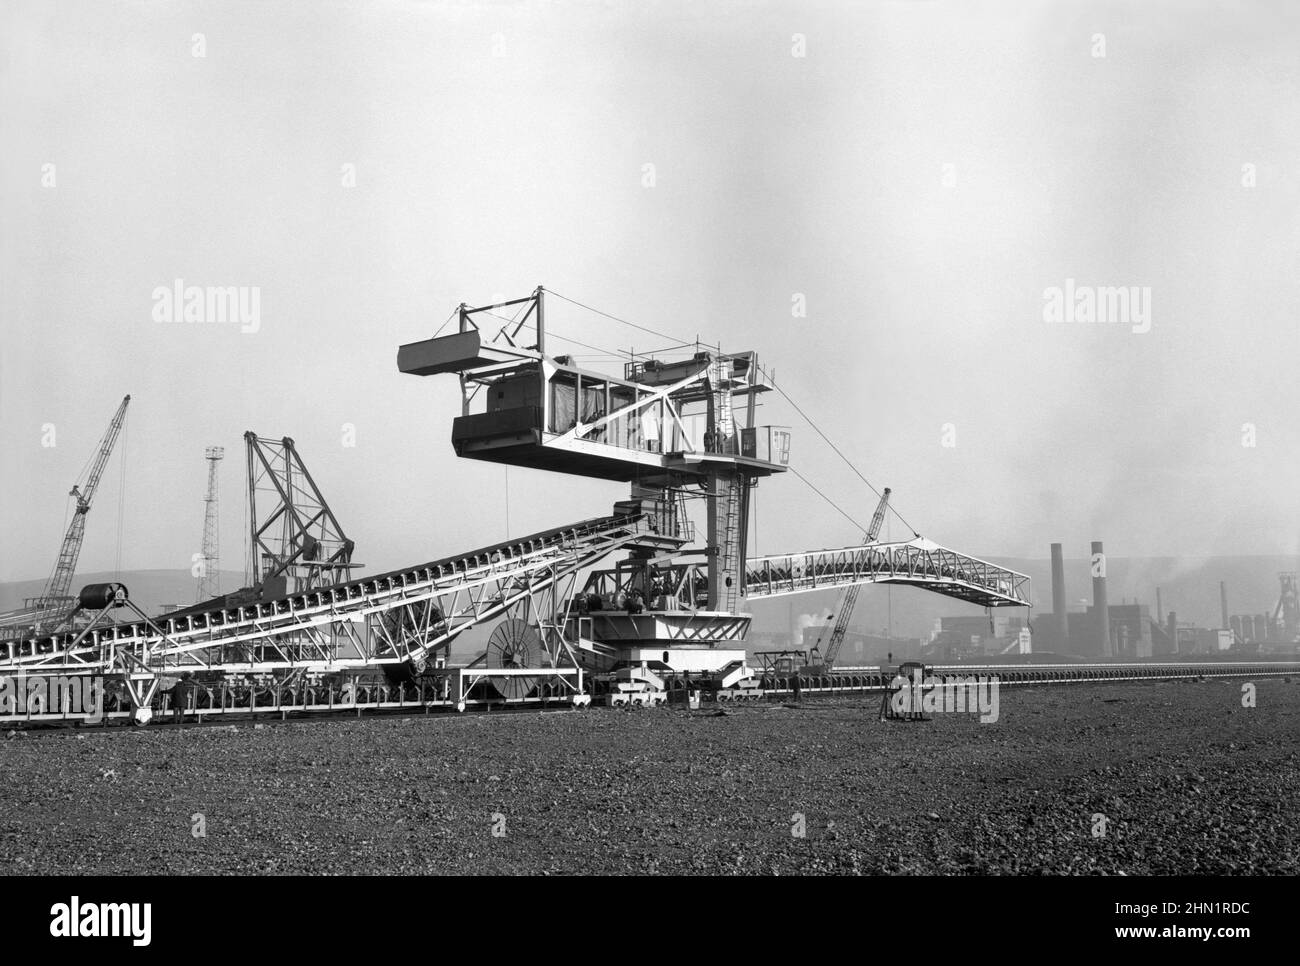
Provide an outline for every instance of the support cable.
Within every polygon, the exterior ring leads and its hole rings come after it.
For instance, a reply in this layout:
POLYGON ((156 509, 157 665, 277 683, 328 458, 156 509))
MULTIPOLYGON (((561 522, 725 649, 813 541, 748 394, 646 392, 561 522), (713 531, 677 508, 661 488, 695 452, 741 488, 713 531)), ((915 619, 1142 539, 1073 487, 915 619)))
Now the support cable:
POLYGON ((692 341, 684 341, 675 336, 664 333, 623 319, 561 294, 551 289, 545 289, 547 293, 611 320, 638 330, 686 345, 696 344, 692 341))
MULTIPOLYGON (((882 497, 881 493, 856 467, 853 463, 839 448, 784 390, 769 376, 771 384, 805 421, 831 448, 864 484, 878 497, 882 497)), ((888 511, 892 513, 919 538, 920 534, 898 511, 891 502, 888 506, 888 511)), ((767 374, 760 365, 760 370, 767 374)))
MULTIPOLYGON (((829 445, 832 450, 869 489, 879 498, 883 495, 861 472, 851 460, 785 391, 761 365, 760 370, 768 379, 770 383, 812 429, 829 445)), ((699 344, 698 338, 692 343, 661 331, 635 323, 564 295, 552 289, 545 289, 549 294, 617 323, 676 342, 677 348, 699 344)), ((898 518, 918 539, 922 535, 908 522, 891 502, 888 506, 888 511, 898 518)), ((825 499, 839 512, 852 521, 852 518, 792 468, 796 475, 825 499)), ((557 334, 557 338, 603 352, 608 351, 557 334)), ((866 530, 854 521, 859 528, 866 530)))
POLYGON ((457 316, 459 312, 459 307, 452 311, 447 318, 434 333, 433 338, 436 338, 443 331, 453 318, 457 316))
POLYGON ((864 527, 846 511, 832 500, 793 467, 789 467, 790 471, 832 507, 863 533, 867 533, 867 528, 864 527))

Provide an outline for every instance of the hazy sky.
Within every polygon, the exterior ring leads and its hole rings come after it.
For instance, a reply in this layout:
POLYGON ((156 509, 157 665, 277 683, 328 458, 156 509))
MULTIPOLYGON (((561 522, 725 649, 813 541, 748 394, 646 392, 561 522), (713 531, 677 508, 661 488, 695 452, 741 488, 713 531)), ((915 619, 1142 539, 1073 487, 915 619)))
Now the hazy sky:
MULTIPOLYGON (((428 336, 455 306, 547 287, 655 328, 756 350, 787 390, 926 536, 978 556, 1042 556, 1056 539, 1077 557, 1097 538, 1116 556, 1300 553, 1300 272, 1300 7, 1292 3, 541 4, 6 2, 0 9, 0 240, 1 580, 43 577, 54 563, 70 487, 125 392, 133 396, 122 460, 114 458, 92 512, 80 570, 113 569, 120 550, 122 568, 186 568, 201 539, 206 445, 227 446, 222 475, 222 568, 243 566, 243 430, 294 438, 367 565, 389 568, 483 545, 506 536, 506 470, 455 458, 448 440, 459 397, 454 379, 399 375, 396 346, 428 336), (154 322, 154 289, 174 284, 259 287, 261 328, 154 322), (1150 288, 1150 325, 1044 322, 1045 289, 1075 286, 1150 288)), ((759 488, 757 550, 775 552, 852 543, 858 534, 793 476, 759 488)), ((514 468, 509 473, 509 528, 515 534, 607 513, 625 487, 514 468)), ((772 400, 764 421, 794 425, 796 467, 865 522, 876 499, 784 405, 772 400)), ((651 347, 654 339, 555 302, 553 329, 604 348, 651 347)))

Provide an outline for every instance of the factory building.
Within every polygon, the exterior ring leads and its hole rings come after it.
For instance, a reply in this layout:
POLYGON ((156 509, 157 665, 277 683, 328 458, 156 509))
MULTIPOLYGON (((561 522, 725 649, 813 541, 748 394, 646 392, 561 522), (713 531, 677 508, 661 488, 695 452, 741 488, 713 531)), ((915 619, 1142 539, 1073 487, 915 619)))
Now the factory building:
POLYGON ((1102 542, 1094 541, 1091 545, 1090 569, 1092 582, 1093 602, 1083 611, 1068 612, 1062 544, 1051 544, 1052 612, 1037 621, 1034 630, 1034 649, 1098 661, 1122 661, 1142 659, 1176 652, 1176 636, 1167 631, 1146 604, 1124 602, 1117 604, 1109 603, 1104 550, 1102 542))
POLYGON ((987 615, 964 615, 939 618, 925 650, 926 658, 937 661, 960 661, 1013 653, 1031 653, 1039 640, 1035 634, 1028 639, 1022 639, 1022 631, 1029 631, 1029 624, 1024 618, 995 614, 991 618, 987 615))
POLYGON ((1144 638, 1138 623, 1143 617, 1139 612, 1129 613, 1128 607, 1141 605, 1121 605, 1114 609, 1120 615, 1116 618, 1109 604, 1103 543, 1094 540, 1091 544, 1091 564, 1093 603, 1084 612, 1067 611, 1063 550, 1062 544, 1051 544, 1053 610, 1049 619, 1042 622, 1047 632, 1037 643, 1035 649, 1105 661, 1122 657, 1116 642, 1119 634, 1123 633, 1124 649, 1133 652, 1132 656, 1151 656, 1151 640, 1149 627, 1144 638), (1118 619, 1118 628, 1113 622, 1118 619))
MULTIPOLYGON (((917 638, 905 638, 868 634, 850 628, 846 633, 838 665, 849 666, 878 663, 887 660, 891 653, 895 662, 921 656, 921 640, 917 638)), ((826 624, 814 625, 803 628, 799 646, 808 650, 819 645, 824 648, 831 635, 831 626, 826 624)))
POLYGON ((1147 604, 1116 604, 1109 607, 1109 619, 1110 637, 1114 646, 1114 656, 1119 659, 1145 658, 1153 656, 1152 618, 1147 604))
POLYGON ((1229 614, 1227 585, 1219 583, 1221 627, 1206 628, 1178 621, 1176 611, 1162 612, 1160 587, 1156 588, 1156 610, 1154 615, 1145 604, 1131 603, 1109 604, 1106 582, 1105 559, 1100 541, 1091 543, 1092 604, 1082 611, 1068 612, 1062 544, 1051 544, 1052 612, 1037 619, 1034 629, 1034 651, 1068 655, 1093 661, 1123 661, 1171 655, 1215 654, 1234 650, 1258 651, 1262 645, 1274 650, 1300 645, 1300 579, 1294 573, 1280 573, 1281 595, 1274 614, 1229 614))
POLYGON ((1236 642, 1246 644, 1261 644, 1271 641, 1284 639, 1282 631, 1267 614, 1239 614, 1230 616, 1229 625, 1236 642))

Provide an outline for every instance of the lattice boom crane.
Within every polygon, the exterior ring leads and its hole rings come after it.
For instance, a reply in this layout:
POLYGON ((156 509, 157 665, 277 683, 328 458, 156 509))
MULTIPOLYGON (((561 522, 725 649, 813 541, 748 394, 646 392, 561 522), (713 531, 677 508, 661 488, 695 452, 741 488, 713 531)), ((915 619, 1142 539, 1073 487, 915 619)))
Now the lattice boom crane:
MULTIPOLYGON (((837 607, 836 618, 825 652, 824 665, 827 669, 833 668, 838 658, 862 584, 853 584, 846 589, 837 607)), ((880 533, 888 507, 891 489, 886 486, 874 513, 864 540, 864 544, 871 544, 876 542, 880 533)), ((813 650, 819 652, 819 646, 813 650)))
POLYGON ((126 411, 131 398, 128 394, 123 399, 102 439, 83 486, 73 485, 70 495, 76 499, 75 511, 63 540, 54 570, 37 604, 40 611, 34 622, 38 630, 54 631, 66 623, 75 607, 75 600, 68 595, 84 538, 85 522, 101 478, 123 425, 126 411))

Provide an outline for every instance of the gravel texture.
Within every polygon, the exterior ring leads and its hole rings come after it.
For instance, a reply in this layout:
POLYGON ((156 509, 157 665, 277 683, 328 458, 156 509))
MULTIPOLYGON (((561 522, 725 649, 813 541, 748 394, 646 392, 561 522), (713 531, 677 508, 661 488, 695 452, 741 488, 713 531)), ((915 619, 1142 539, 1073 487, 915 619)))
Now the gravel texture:
POLYGON ((923 723, 879 722, 877 697, 705 708, 353 718, 226 725, 11 732, 0 740, 0 848, 8 873, 531 873, 982 873, 1171 874, 1300 872, 1300 683, 1258 680, 1257 708, 1242 708, 1240 681, 1004 688, 996 724, 948 714, 923 723), (1105 816, 1105 835, 1094 836, 1096 815, 1105 816), (200 812, 206 835, 191 834, 200 812))

